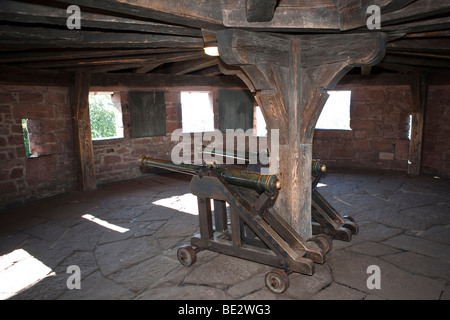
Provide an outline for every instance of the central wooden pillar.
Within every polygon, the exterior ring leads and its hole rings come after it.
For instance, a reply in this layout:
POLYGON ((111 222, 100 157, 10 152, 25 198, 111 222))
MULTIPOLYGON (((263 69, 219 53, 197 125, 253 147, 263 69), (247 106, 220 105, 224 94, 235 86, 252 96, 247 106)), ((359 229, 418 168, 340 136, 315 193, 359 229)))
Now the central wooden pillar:
MULTIPOLYGON (((332 89, 343 76, 354 66, 372 65, 378 63, 384 56, 386 39, 384 33, 311 35, 277 35, 233 29, 217 32, 220 56, 222 60, 221 69, 224 73, 238 75, 254 93, 266 120, 270 140, 270 130, 279 129, 279 145, 278 164, 277 173, 282 183, 282 188, 274 208, 305 240, 312 236, 311 217, 311 169, 313 136, 316 123, 328 96, 327 90, 332 89)), ((271 158, 278 155, 271 153, 271 158)))

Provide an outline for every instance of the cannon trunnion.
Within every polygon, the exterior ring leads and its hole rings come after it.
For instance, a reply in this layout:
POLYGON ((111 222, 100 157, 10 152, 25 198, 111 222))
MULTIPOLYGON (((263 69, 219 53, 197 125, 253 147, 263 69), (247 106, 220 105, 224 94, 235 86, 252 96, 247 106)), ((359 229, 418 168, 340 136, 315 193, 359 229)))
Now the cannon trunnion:
MULTIPOLYGON (((289 287, 289 274, 294 272, 313 276, 315 263, 323 264, 326 260, 326 254, 332 247, 332 239, 350 241, 352 234, 357 234, 357 225, 349 218, 343 218, 314 188, 312 207, 314 236, 310 239, 304 239, 282 218, 272 208, 282 187, 276 175, 261 175, 243 170, 185 164, 178 165, 168 161, 141 156, 139 160, 141 167, 150 166, 193 175, 190 186, 191 193, 197 196, 198 204, 200 233, 193 236, 190 245, 181 246, 177 253, 180 263, 186 266, 193 265, 197 259, 197 253, 203 250, 208 250, 268 265, 275 268, 265 275, 265 285, 274 293, 284 293, 289 287)), ((327 168, 321 163, 313 162, 314 187, 327 168)))

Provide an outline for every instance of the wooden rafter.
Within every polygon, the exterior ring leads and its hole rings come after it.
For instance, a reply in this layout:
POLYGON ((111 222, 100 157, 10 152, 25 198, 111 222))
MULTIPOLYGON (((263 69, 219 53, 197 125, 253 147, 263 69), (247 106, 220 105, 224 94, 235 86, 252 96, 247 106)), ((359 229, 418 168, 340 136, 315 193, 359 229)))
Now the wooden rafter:
MULTIPOLYGON (((82 12, 82 28, 95 28, 109 30, 115 30, 120 32, 127 31, 133 31, 149 33, 166 34, 185 36, 201 37, 201 33, 199 29, 188 27, 184 27, 173 25, 135 19, 126 18, 118 16, 86 12, 82 12)), ((41 4, 29 3, 13 0, 2 0, 0 3, 0 20, 12 22, 18 22, 30 24, 45 24, 61 26, 66 26, 68 16, 66 9, 57 7, 49 7, 41 4)))
POLYGON ((222 29, 222 19, 221 10, 217 9, 221 7, 221 0, 199 1, 177 0, 160 0, 144 1, 122 0, 59 0, 57 1, 71 5, 77 5, 85 7, 115 12, 135 17, 146 18, 171 24, 180 25, 191 27, 211 29, 222 29))

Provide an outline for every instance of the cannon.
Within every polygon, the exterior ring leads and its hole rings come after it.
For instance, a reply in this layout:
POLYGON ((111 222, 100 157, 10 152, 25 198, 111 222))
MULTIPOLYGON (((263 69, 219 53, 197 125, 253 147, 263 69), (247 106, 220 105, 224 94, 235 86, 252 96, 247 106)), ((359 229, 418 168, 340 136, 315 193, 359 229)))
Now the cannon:
POLYGON ((262 175, 252 172, 234 169, 218 167, 214 165, 207 165, 207 166, 188 164, 175 164, 169 161, 151 158, 142 155, 139 159, 140 165, 142 167, 154 167, 168 170, 193 175, 210 175, 212 173, 223 178, 227 182, 234 185, 251 188, 260 191, 266 191, 272 193, 275 189, 279 190, 281 188, 281 184, 276 175, 262 175))
MULTIPOLYGON (((190 192, 197 196, 199 216, 199 234, 192 236, 190 245, 184 245, 178 249, 177 256, 180 263, 186 266, 191 266, 196 262, 198 253, 204 250, 208 250, 268 265, 276 268, 266 274, 265 283, 269 290, 275 293, 285 292, 289 286, 289 274, 293 272, 309 275, 314 274, 315 263, 323 264, 326 260, 326 254, 332 247, 333 234, 325 224, 319 231, 323 232, 305 240, 281 217, 275 211, 273 207, 282 186, 276 175, 263 175, 249 171, 212 165, 177 164, 169 161, 151 158, 143 155, 139 159, 140 167, 153 167, 191 175, 190 192)), ((322 175, 327 169, 321 162, 312 163, 315 175, 322 175)))

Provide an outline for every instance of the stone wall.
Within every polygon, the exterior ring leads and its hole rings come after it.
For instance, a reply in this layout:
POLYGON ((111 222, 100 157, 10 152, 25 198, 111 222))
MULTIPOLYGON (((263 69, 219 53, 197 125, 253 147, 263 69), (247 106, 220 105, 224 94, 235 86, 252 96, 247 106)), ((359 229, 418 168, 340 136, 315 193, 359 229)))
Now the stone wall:
MULTIPOLYGON (((65 87, 25 86, 8 86, 2 85, 0 91, 0 210, 5 207, 76 190, 78 186, 78 169, 74 137, 74 130, 69 98, 69 89, 65 87), (28 119, 29 138, 31 143, 31 151, 36 157, 26 158, 21 119, 28 119)), ((409 121, 411 93, 409 86, 357 86, 351 87, 337 87, 336 90, 352 90, 351 107, 351 131, 331 130, 316 130, 313 147, 313 157, 321 159, 331 167, 351 167, 389 169, 406 171, 408 167, 409 145, 409 121)), ((93 141, 97 184, 102 184, 137 178, 143 175, 138 165, 138 157, 143 154, 169 160, 171 151, 178 141, 171 141, 171 132, 181 127, 181 112, 180 89, 167 88, 165 92, 166 112, 166 135, 158 137, 130 138, 130 116, 128 108, 128 91, 122 88, 114 98, 122 107, 125 138, 93 141)), ((450 177, 450 86, 430 86, 424 131, 422 173, 450 177)), ((218 126, 218 88, 212 92, 216 129, 218 126)))
POLYGON ((409 144, 409 119, 411 98, 409 86, 357 86, 353 87, 338 87, 337 90, 351 90, 350 123, 351 130, 316 130, 313 145, 313 157, 323 160, 331 167, 352 167, 407 170, 408 166, 409 144))
POLYGON ((0 209, 7 205, 18 204, 74 190, 77 184, 76 161, 71 111, 69 101, 69 88, 59 87, 1 86, 0 91, 0 209), (28 119, 28 125, 30 144, 30 151, 35 155, 29 158, 26 157, 22 124, 22 119, 28 119))
POLYGON ((138 158, 142 155, 148 155, 152 157, 169 160, 171 151, 176 142, 171 142, 171 134, 176 129, 181 128, 181 115, 180 92, 170 91, 165 91, 166 115, 166 136, 135 138, 130 138, 130 115, 128 105, 128 93, 126 90, 114 93, 116 97, 120 97, 120 101, 122 108, 124 132, 124 138, 117 139, 97 140, 93 142, 97 183, 102 184, 123 180, 133 179, 141 176, 142 174, 138 164, 138 158))
POLYGON ((423 150, 422 171, 428 174, 450 177, 450 86, 430 86, 428 93, 428 103, 425 118, 425 124, 423 150))

